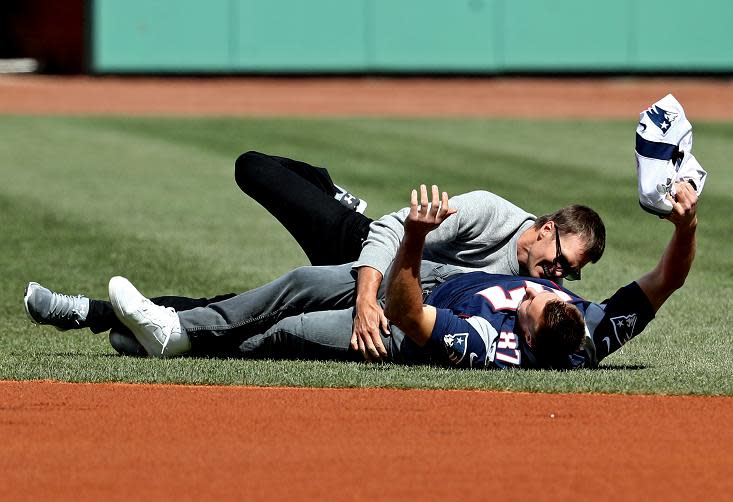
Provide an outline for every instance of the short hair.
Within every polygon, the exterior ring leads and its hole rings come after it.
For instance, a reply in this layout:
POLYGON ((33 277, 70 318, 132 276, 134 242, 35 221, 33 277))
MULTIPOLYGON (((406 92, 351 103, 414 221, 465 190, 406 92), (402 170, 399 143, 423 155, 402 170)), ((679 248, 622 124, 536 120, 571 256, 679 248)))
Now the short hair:
POLYGON ((542 366, 563 368, 567 366, 568 357, 579 349, 585 337, 585 323, 583 317, 578 308, 559 299, 548 301, 543 310, 538 327, 533 338, 533 351, 542 366))
POLYGON ((582 205, 574 204, 560 209, 552 213, 538 217, 534 224, 535 228, 539 229, 549 221, 553 221, 560 232, 566 234, 574 234, 580 236, 585 243, 585 254, 594 264, 602 257, 605 247, 605 241, 606 235, 605 226, 600 216, 592 208, 582 205))

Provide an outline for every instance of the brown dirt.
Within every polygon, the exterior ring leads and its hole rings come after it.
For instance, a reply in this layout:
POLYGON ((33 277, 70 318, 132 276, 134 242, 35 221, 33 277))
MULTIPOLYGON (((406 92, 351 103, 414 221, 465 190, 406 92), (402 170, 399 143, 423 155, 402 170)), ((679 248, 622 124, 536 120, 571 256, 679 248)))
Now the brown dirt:
POLYGON ((0 500, 126 500, 140 496, 146 499, 333 500, 534 500, 632 500, 724 499, 733 490, 733 428, 733 398, 588 395, 556 395, 455 391, 444 392, 367 389, 347 390, 87 384, 40 382, 0 382, 0 431, 3 443, 0 459, 0 500))
MULTIPOLYGON (((733 398, 579 395, 436 391, 275 389, 26 382, 0 382, 0 500, 123 500, 134 499, 345 500, 366 499, 389 500, 566 500, 570 499, 641 500, 725 499, 733 488, 733 398)), ((720 80, 659 79, 563 80, 535 79, 369 79, 119 78, 0 76, 0 114, 68 114, 286 116, 343 115, 384 116, 609 117, 628 119, 669 91, 675 93, 691 119, 733 120, 733 84, 720 80)))
POLYGON ((733 119, 733 81, 689 79, 471 79, 288 78, 154 78, 15 76, 0 76, 0 113, 61 114, 183 115, 270 116, 481 116, 512 117, 608 117, 633 119, 640 111, 670 91, 684 104, 691 120, 707 119, 724 120, 733 119))

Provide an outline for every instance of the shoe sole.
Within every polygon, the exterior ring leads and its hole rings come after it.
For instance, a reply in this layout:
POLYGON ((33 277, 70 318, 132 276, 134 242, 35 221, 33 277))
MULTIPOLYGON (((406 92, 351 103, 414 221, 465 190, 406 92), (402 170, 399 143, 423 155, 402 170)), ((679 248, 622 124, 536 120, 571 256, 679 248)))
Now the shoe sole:
POLYGON ((27 316, 32 323, 37 325, 41 324, 31 315, 28 303, 31 294, 30 290, 32 286, 41 286, 35 282, 29 282, 26 287, 24 293, 24 308, 27 316))

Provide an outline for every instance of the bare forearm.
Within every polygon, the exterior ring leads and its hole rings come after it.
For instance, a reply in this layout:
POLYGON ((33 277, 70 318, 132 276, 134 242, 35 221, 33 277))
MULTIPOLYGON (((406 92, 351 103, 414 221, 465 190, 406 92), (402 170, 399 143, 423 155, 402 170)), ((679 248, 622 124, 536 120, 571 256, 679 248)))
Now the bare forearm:
POLYGON ((381 273, 377 270, 367 266, 363 266, 358 269, 357 284, 357 299, 356 297, 357 309, 359 303, 376 303, 377 294, 383 278, 381 273))
POLYGON ((690 226, 683 228, 676 228, 673 236, 661 260, 662 274, 669 285, 675 289, 682 287, 691 268, 696 252, 696 233, 697 221, 695 220, 690 226))
POLYGON ((675 225, 675 230, 656 267, 636 282, 644 292, 656 312, 673 292, 683 286, 690 269, 696 253, 697 203, 698 198, 695 190, 688 182, 675 183, 676 192, 675 199, 669 198, 672 203, 672 211, 666 218, 675 225))
POLYGON ((429 319, 425 317, 420 279, 420 268, 424 239, 413 237, 406 235, 399 250, 391 271, 387 288, 387 303, 385 309, 386 316, 415 342, 421 346, 428 342, 432 328, 432 322, 428 327, 429 319))
POLYGON ((420 206, 418 207, 417 191, 413 190, 411 195, 410 212, 405 223, 405 234, 392 266, 387 286, 387 301, 385 312, 388 318, 405 332, 408 337, 422 347, 429 341, 436 319, 436 308, 423 305, 422 291, 420 281, 421 261, 426 235, 457 211, 449 206, 447 193, 443 192, 441 200, 437 185, 432 185, 432 203, 428 202, 426 186, 420 185, 420 206))
POLYGON ((672 293, 683 286, 692 266, 696 252, 696 232, 697 220, 695 219, 689 226, 677 227, 660 260, 655 268, 637 282, 649 299, 656 312, 672 293))

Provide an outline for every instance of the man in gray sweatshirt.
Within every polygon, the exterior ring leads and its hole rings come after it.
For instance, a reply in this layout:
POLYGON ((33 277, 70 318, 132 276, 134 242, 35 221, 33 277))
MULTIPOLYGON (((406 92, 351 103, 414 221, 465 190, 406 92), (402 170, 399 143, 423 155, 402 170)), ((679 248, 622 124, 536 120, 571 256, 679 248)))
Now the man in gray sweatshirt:
MULTIPOLYGON (((335 265, 355 262, 352 271, 358 278, 352 341, 352 348, 359 348, 365 357, 380 359, 386 354, 379 335, 380 329, 389 333, 388 322, 376 300, 378 289, 400 243, 408 207, 374 221, 362 214, 367 203, 334 183, 326 169, 297 160, 250 151, 240 155, 235 164, 235 179, 240 189, 270 212, 288 231, 302 248, 312 265, 335 265)), ((450 198, 451 207, 458 208, 458 214, 427 237, 424 260, 454 265, 464 270, 481 270, 492 273, 550 278, 579 278, 580 268, 601 258, 605 243, 605 230, 599 215, 585 206, 571 206, 538 218, 496 195, 485 191, 475 191, 450 198)))

